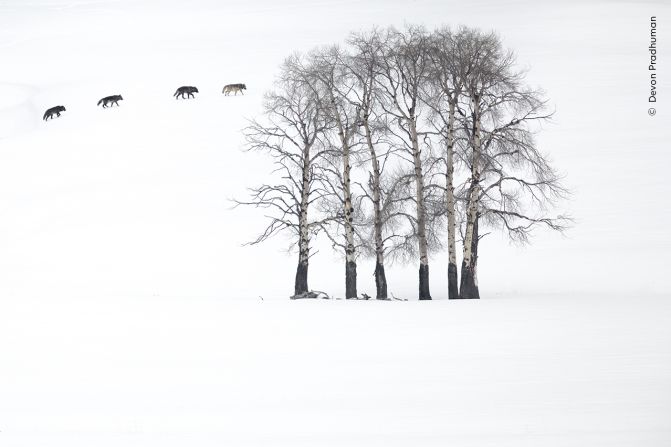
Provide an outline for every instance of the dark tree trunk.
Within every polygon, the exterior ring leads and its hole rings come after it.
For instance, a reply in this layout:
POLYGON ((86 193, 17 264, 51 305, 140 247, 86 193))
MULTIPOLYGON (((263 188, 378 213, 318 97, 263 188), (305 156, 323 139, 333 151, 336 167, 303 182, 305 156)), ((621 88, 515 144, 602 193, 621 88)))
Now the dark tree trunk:
MULTIPOLYGON (((472 255, 472 259, 473 271, 477 271, 478 252, 479 236, 479 221, 480 213, 476 213, 476 219, 474 223, 472 244, 471 247, 472 255)), ((476 288, 477 286, 477 275, 476 277, 476 288)))
POLYGON ((295 290, 294 295, 299 295, 303 293, 309 292, 307 278, 308 280, 308 263, 299 262, 297 268, 295 280, 295 290))
POLYGON ((448 268, 448 299, 459 299, 458 286, 457 266, 453 263, 449 263, 448 268))
POLYGON ((431 300, 429 288, 429 264, 420 264, 419 273, 419 300, 431 300))
POLYGON ((456 105, 458 101, 458 93, 449 96, 448 132, 446 140, 447 151, 446 154, 446 190, 448 247, 449 262, 448 265, 448 299, 455 299, 459 298, 458 287, 458 280, 456 260, 456 247, 455 242, 456 236, 454 178, 454 157, 455 121, 456 105))
POLYGON ((376 261, 375 273, 376 293, 376 298, 382 300, 388 299, 387 284, 385 270, 384 265, 376 261))
POLYGON ((357 298, 357 267, 355 262, 346 262, 346 299, 357 298))
POLYGON ((475 273, 472 266, 465 265, 467 264, 462 262, 461 285, 461 295, 458 297, 461 299, 479 299, 479 292, 478 287, 475 280, 475 273))
POLYGON ((478 234, 479 218, 479 214, 474 222, 473 229, 473 237, 471 245, 472 259, 470 266, 463 262, 462 263, 462 273, 460 290, 461 292, 460 299, 480 299, 477 281, 477 251, 479 238, 478 234))
POLYGON ((374 215, 374 234, 376 257, 376 265, 374 274, 376 286, 376 299, 384 300, 388 299, 387 284, 384 263, 384 245, 382 231, 382 218, 381 203, 380 180, 381 175, 379 162, 374 146, 368 119, 367 111, 364 115, 363 125, 365 130, 366 140, 370 153, 372 169, 370 184, 372 186, 374 215))

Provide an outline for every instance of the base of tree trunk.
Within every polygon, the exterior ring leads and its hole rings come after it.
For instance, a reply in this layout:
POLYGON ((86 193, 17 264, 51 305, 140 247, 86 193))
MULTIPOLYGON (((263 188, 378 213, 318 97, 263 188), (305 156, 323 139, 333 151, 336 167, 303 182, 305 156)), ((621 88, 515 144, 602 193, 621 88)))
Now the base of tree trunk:
POLYGON ((357 298, 357 267, 355 262, 346 262, 346 291, 345 297, 346 299, 357 298))
POLYGON ((419 271, 419 300, 431 300, 431 297, 429 289, 429 268, 428 264, 420 264, 419 271))
POLYGON ((460 294, 459 299, 480 299, 478 285, 475 282, 475 276, 473 270, 468 266, 464 263, 462 263, 461 276, 460 294))
POLYGON ((457 268, 456 264, 449 263, 448 268, 448 299, 459 299, 458 287, 458 283, 457 268))
POLYGON ((306 263, 299 262, 297 268, 295 280, 295 287, 294 296, 298 296, 306 293, 309 291, 308 284, 308 264, 306 263))
POLYGON ((385 270, 384 265, 376 261, 375 273, 374 274, 375 278, 376 290, 376 299, 384 300, 388 300, 387 284, 385 270))

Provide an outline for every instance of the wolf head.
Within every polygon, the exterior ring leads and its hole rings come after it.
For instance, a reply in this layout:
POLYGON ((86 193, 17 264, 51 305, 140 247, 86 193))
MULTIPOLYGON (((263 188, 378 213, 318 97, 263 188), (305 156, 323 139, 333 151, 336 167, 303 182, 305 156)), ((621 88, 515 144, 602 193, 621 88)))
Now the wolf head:
POLYGON ((63 106, 57 106, 57 110, 62 111, 66 111, 66 108, 63 106))
POLYGON ((117 95, 118 100, 123 100, 123 97, 121 95, 117 95))
POLYGON ((242 84, 241 87, 243 89, 247 89, 246 85, 244 84, 242 84))
POLYGON ((198 88, 196 87, 192 87, 189 89, 193 92, 199 93, 198 88))

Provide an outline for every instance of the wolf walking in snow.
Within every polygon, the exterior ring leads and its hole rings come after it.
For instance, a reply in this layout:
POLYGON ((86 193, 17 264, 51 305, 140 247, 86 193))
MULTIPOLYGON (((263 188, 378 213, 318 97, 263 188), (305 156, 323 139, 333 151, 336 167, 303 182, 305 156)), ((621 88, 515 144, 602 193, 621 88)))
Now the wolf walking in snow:
POLYGON ((183 86, 179 88, 178 88, 174 95, 173 95, 177 100, 180 95, 184 100, 185 96, 186 95, 191 98, 195 98, 196 97, 192 94, 195 93, 199 93, 198 89, 196 87, 190 86, 183 86))
POLYGON ((111 103, 111 106, 115 105, 119 106, 118 101, 123 99, 121 95, 111 95, 113 96, 108 96, 103 98, 98 101, 97 105, 100 106, 102 103, 102 107, 106 109, 107 105, 111 103))
POLYGON ((55 113, 57 117, 60 117, 60 112, 62 112, 66 111, 65 107, 61 105, 50 108, 48 109, 47 109, 45 113, 44 112, 43 120, 47 121, 50 117, 52 120, 55 113))
POLYGON ((229 84, 225 86, 224 87, 222 91, 223 94, 227 96, 230 92, 235 92, 235 96, 239 92, 244 95, 243 89, 244 90, 246 90, 246 85, 241 83, 237 84, 229 84))

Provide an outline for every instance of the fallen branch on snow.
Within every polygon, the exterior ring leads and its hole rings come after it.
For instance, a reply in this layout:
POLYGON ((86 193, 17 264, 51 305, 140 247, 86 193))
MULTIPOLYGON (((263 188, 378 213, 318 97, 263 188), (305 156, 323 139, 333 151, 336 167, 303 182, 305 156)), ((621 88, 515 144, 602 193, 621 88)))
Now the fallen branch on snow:
POLYGON ((298 299, 315 299, 317 298, 330 299, 329 295, 327 293, 320 291, 307 291, 309 292, 305 292, 295 295, 289 297, 293 300, 298 299))

